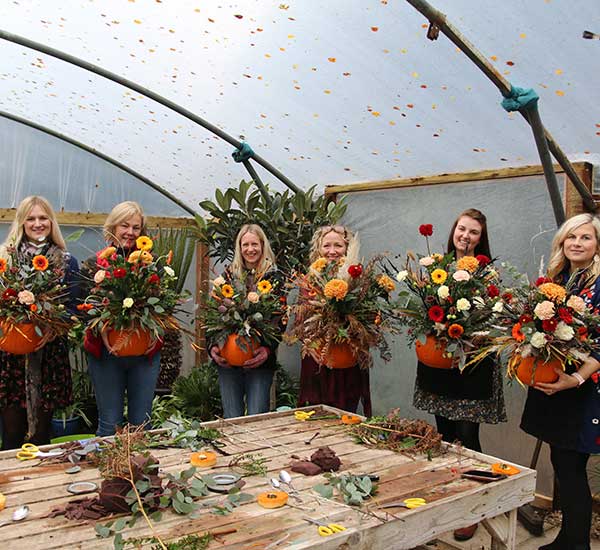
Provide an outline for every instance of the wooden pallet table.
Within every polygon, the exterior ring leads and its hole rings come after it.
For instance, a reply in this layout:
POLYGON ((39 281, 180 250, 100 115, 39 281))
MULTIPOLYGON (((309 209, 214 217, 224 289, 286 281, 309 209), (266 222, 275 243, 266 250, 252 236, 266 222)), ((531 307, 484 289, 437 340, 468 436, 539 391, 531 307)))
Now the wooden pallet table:
MULTIPOLYGON (((254 495, 269 489, 268 480, 284 468, 290 471, 291 455, 307 457, 319 447, 326 445, 335 450, 342 461, 342 472, 380 475, 379 492, 362 510, 320 497, 311 487, 325 480, 322 476, 309 477, 292 473, 294 487, 299 495, 298 499, 290 498, 291 506, 270 510, 259 507, 255 500, 242 505, 226 516, 212 514, 210 507, 202 508, 198 518, 167 513, 153 527, 164 540, 173 540, 188 534, 230 532, 211 542, 210 549, 236 550, 291 549, 347 550, 410 549, 435 539, 437 535, 480 521, 493 535, 493 548, 515 549, 516 509, 534 498, 535 471, 520 466, 520 474, 487 484, 460 478, 459 471, 466 468, 485 469, 498 460, 490 456, 449 445, 446 453, 429 460, 424 456, 412 457, 387 450, 374 449, 355 442, 348 427, 335 418, 304 422, 296 421, 292 410, 204 424, 222 430, 225 456, 219 456, 217 466, 209 472, 226 471, 231 458, 240 453, 259 453, 267 459, 268 477, 248 477, 243 491, 254 495), (315 527, 302 519, 306 516, 343 524, 347 530, 334 536, 321 537, 315 527), (380 509, 379 505, 410 497, 423 497, 428 501, 426 506, 410 510, 402 508, 380 509), (305 442, 318 430, 319 434, 308 446, 305 442)), ((113 548, 112 539, 97 538, 93 523, 71 521, 63 517, 49 518, 47 514, 75 497, 66 492, 67 485, 75 481, 101 481, 97 469, 84 466, 80 473, 69 475, 63 472, 71 464, 46 464, 36 460, 21 462, 16 459, 14 451, 0 452, 0 491, 7 496, 7 508, 0 513, 0 522, 9 521, 16 506, 27 504, 31 512, 26 521, 0 526, 1 549, 92 549, 113 548)), ((153 451, 164 471, 177 472, 189 467, 190 451, 171 448, 153 451)), ((151 530, 141 519, 133 528, 123 531, 124 538, 150 536, 151 530)), ((326 414, 342 414, 339 410, 328 407, 312 407, 326 414)), ((213 501, 224 497, 207 496, 213 501)))

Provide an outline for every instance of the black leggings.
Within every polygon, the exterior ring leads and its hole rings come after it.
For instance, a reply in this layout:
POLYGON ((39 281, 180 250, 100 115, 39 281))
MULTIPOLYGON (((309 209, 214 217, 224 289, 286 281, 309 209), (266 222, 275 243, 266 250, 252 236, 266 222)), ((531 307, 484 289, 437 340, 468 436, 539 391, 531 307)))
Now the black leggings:
MULTIPOLYGON (((19 448, 24 443, 28 430, 27 413, 26 409, 12 406, 1 410, 3 434, 2 432, 2 450, 19 448)), ((36 445, 40 445, 50 443, 50 439, 52 411, 40 411, 38 413, 38 427, 36 433, 32 435, 28 441, 36 445)))
POLYGON ((582 453, 574 450, 564 449, 551 446, 551 461, 557 477, 559 486, 560 506, 562 513, 562 524, 558 539, 563 548, 586 550, 590 548, 590 534, 592 514, 592 498, 586 470, 589 454, 582 453))
POLYGON ((451 420, 439 415, 435 415, 437 430, 442 436, 443 441, 451 443, 459 440, 465 448, 480 452, 482 451, 479 439, 479 423, 463 420, 451 420))

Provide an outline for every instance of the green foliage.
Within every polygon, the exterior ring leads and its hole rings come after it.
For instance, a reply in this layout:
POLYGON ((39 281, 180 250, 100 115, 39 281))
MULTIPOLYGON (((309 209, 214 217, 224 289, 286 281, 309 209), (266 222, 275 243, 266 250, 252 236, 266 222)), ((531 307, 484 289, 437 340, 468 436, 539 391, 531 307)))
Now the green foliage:
POLYGON ((188 376, 180 376, 175 382, 173 386, 173 394, 179 401, 179 409, 184 417, 194 418, 199 420, 206 421, 215 419, 215 416, 223 416, 222 407, 220 397, 220 392, 216 367, 210 363, 206 363, 192 370, 188 376))
POLYGON ((193 258, 197 239, 194 231, 187 228, 183 229, 167 228, 159 228, 154 241, 154 252, 160 257, 166 257, 172 250, 172 259, 170 264, 172 268, 178 276, 173 285, 174 290, 178 293, 182 292, 193 258))
POLYGON ((180 411, 176 412, 156 427, 167 430, 167 439, 164 433, 158 434, 154 436, 152 441, 147 445, 150 447, 173 447, 188 448, 194 451, 198 451, 207 445, 218 445, 217 439, 223 435, 216 429, 203 427, 198 420, 193 420, 182 417, 180 411))
POLYGON ((343 498, 346 504, 360 506, 368 499, 377 492, 377 487, 368 476, 358 476, 347 473, 336 475, 332 473, 327 473, 323 475, 329 480, 329 485, 321 484, 314 487, 315 491, 325 498, 333 498, 333 488, 336 488, 343 498))
POLYGON ((315 197, 316 187, 312 187, 304 193, 295 194, 290 191, 269 193, 269 202, 251 182, 241 181, 238 188, 228 188, 225 192, 217 188, 214 201, 207 200, 200 203, 200 207, 206 211, 210 218, 206 221, 198 217, 199 231, 199 239, 209 246, 210 256, 216 258, 221 262, 232 261, 235 238, 241 226, 248 223, 256 223, 264 229, 275 254, 278 267, 286 272, 290 272, 307 262, 311 239, 315 229, 322 225, 335 224, 345 212, 346 206, 342 203, 329 202, 325 196, 315 197))
POLYGON ((241 470, 243 476, 266 476, 268 471, 266 463, 270 460, 261 455, 260 453, 244 453, 237 456, 230 462, 229 466, 241 470))
POLYGON ((167 542, 163 541, 164 547, 160 543, 156 537, 146 537, 134 538, 123 540, 123 545, 118 548, 115 544, 115 549, 121 548, 124 549, 131 547, 136 548, 146 547, 149 543, 154 545, 150 547, 150 550, 164 550, 165 546, 169 550, 205 550, 213 539, 213 536, 208 532, 203 535, 198 535, 194 534, 183 537, 175 541, 167 542))
POLYGON ((279 407, 283 406, 296 407, 298 402, 299 388, 299 380, 293 377, 277 362, 277 369, 275 374, 276 378, 276 406, 279 407))
POLYGON ((212 509, 212 513, 216 515, 227 515, 233 512, 235 508, 241 505, 242 503, 251 501, 254 497, 250 494, 246 493, 242 493, 238 487, 230 489, 226 498, 217 504, 213 505, 212 509))

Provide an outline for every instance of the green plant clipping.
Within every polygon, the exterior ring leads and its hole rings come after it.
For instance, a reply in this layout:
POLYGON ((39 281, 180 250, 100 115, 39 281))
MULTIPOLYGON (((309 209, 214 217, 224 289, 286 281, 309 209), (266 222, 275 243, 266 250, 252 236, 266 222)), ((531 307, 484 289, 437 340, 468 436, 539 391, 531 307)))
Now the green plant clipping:
POLYGON ((323 484, 316 485, 313 489, 323 497, 329 499, 333 498, 334 490, 335 487, 347 505, 361 506, 367 500, 377 493, 377 487, 368 476, 357 476, 352 474, 346 473, 339 475, 329 473, 324 475, 329 481, 329 485, 323 484))

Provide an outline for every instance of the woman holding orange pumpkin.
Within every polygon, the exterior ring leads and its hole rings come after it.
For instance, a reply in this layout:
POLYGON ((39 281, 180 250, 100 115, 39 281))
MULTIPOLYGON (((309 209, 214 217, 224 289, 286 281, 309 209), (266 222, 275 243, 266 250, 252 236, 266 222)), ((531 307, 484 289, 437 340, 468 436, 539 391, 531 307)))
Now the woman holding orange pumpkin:
MULTIPOLYGON (((233 345, 213 341, 209 346, 210 356, 217 365, 222 404, 225 418, 268 412, 270 405, 270 390, 276 365, 277 339, 267 339, 263 331, 261 337, 254 347, 248 339, 241 349, 233 345), (232 348, 232 352, 240 356, 237 362, 227 352, 232 348)), ((215 289, 219 289, 222 301, 219 307, 225 316, 236 308, 236 297, 243 295, 243 302, 258 303, 276 291, 278 280, 275 258, 268 240, 262 228, 255 224, 244 224, 236 236, 233 261, 223 274, 213 282, 215 289)), ((283 332, 283 327, 276 321, 276 332, 283 332)))
MULTIPOLYGON (((551 450, 551 460, 559 483, 562 524, 557 538, 551 543, 540 547, 540 550, 585 550, 590 548, 590 534, 592 510, 592 500, 586 470, 589 454, 600 454, 600 387, 598 383, 598 371, 600 367, 600 351, 590 353, 576 369, 571 365, 567 365, 565 370, 555 368, 557 379, 554 383, 539 383, 529 389, 521 424, 524 431, 548 443, 551 450)), ((565 221, 554 237, 548 268, 548 276, 553 281, 566 287, 571 295, 581 297, 582 306, 587 306, 596 316, 600 311, 600 220, 591 214, 579 214, 565 221)), ((582 331, 575 337, 598 338, 598 333, 582 331)))
MULTIPOLYGON (((357 364, 349 368, 330 368, 320 363, 318 356, 307 355, 302 360, 298 406, 325 404, 355 413, 361 401, 365 416, 372 416, 369 371, 357 364)), ((337 273, 347 273, 353 277, 352 270, 363 270, 358 263, 359 247, 358 239, 349 228, 339 225, 330 225, 318 228, 313 237, 309 259, 312 266, 317 262, 340 262, 337 273)), ((300 296, 299 301, 306 297, 300 296)))
MULTIPOLYGON (((19 355, 4 352, 0 352, 0 408, 3 425, 2 449, 12 449, 22 445, 28 433, 28 440, 36 445, 49 443, 53 409, 65 407, 72 402, 71 371, 66 336, 55 337, 54 331, 39 326, 44 332, 34 353, 19 355)), ((78 261, 66 251, 66 246, 52 206, 44 197, 31 196, 22 200, 18 207, 7 238, 0 248, 2 272, 32 263, 34 271, 56 270, 67 288, 60 298, 67 310, 74 310, 78 287, 76 280, 78 272, 78 261), (19 265, 14 265, 15 259, 19 265)), ((35 311, 37 299, 32 292, 24 291, 18 293, 7 283, 8 279, 0 275, 1 300, 18 303, 35 311)))
MULTIPOLYGON (((109 436, 115 433, 116 427, 123 424, 124 400, 127 393, 128 411, 128 423, 140 426, 150 419, 154 394, 160 367, 160 351, 163 341, 150 339, 148 346, 141 355, 118 356, 119 350, 112 345, 108 338, 108 331, 105 327, 100 329, 100 336, 95 335, 89 328, 85 333, 84 347, 88 353, 88 366, 94 388, 98 411, 98 436, 109 436)), ((103 253, 108 250, 113 254, 130 260, 134 253, 141 258, 144 253, 152 258, 150 252, 138 250, 137 241, 145 239, 145 215, 140 205, 132 201, 125 201, 115 206, 109 214, 104 224, 103 231, 108 247, 83 263, 82 272, 91 287, 94 283, 100 284, 105 277, 119 277, 118 270, 124 271, 124 268, 113 269, 111 273, 103 253)), ((136 269, 137 263, 132 261, 130 269, 136 269)), ((132 306, 124 301, 123 308, 132 306)))
MULTIPOLYGON (((435 415, 437 431, 442 434, 443 441, 452 442, 459 441, 467 448, 477 451, 482 451, 479 436, 480 422, 491 423, 507 422, 507 418, 503 395, 503 382, 499 365, 490 358, 486 358, 475 365, 465 368, 462 372, 457 368, 440 369, 418 362, 413 405, 417 408, 435 415)), ((471 261, 477 265, 479 261, 490 262, 490 251, 487 228, 487 220, 483 213, 475 209, 467 209, 457 217, 450 231, 447 248, 448 253, 453 252, 457 261, 467 262, 471 261)), ((477 529, 477 524, 454 531, 454 537, 458 540, 469 540, 477 529)), ((440 306, 440 322, 445 322, 443 310, 440 306)))

